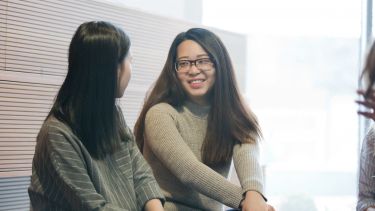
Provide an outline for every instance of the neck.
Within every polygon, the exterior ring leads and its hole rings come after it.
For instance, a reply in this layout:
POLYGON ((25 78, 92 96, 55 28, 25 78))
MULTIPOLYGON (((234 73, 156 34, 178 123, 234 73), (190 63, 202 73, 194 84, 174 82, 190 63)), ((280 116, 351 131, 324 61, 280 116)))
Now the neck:
POLYGON ((200 97, 202 98, 189 98, 190 101, 198 105, 203 106, 208 106, 210 105, 208 99, 204 97, 200 97))
POLYGON ((185 103, 185 107, 193 114, 196 116, 201 117, 205 117, 207 116, 209 112, 211 107, 207 104, 208 105, 203 105, 195 103, 194 101, 188 100, 185 103))

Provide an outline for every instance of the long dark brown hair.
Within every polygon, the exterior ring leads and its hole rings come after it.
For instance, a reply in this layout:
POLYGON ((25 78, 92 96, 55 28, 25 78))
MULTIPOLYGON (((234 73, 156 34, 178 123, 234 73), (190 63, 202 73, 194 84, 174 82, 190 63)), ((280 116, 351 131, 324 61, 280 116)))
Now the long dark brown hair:
POLYGON ((375 82, 375 42, 374 42, 371 47, 368 53, 363 71, 361 77, 362 78, 366 78, 368 84, 366 88, 366 93, 365 95, 366 97, 370 95, 374 84, 375 82))
POLYGON ((214 62, 216 72, 215 81, 210 98, 211 109, 208 116, 208 123, 206 136, 201 150, 203 162, 208 165, 213 165, 232 160, 233 147, 235 143, 255 143, 261 135, 260 129, 256 117, 244 103, 239 93, 231 60, 225 47, 219 37, 213 33, 205 29, 199 28, 192 28, 185 32, 178 34, 171 45, 166 62, 162 71, 153 88, 147 97, 135 126, 134 130, 138 146, 142 152, 145 139, 145 118, 146 114, 151 107, 159 103, 164 102, 176 107, 182 106, 187 98, 178 78, 174 66, 177 55, 177 48, 184 40, 191 40, 197 42, 207 53, 214 62))
POLYGON ((68 66, 68 73, 58 93, 53 106, 47 118, 52 115, 70 126, 73 131, 80 139, 92 156, 97 157, 101 157, 116 150, 120 140, 127 140, 129 134, 125 133, 124 129, 125 125, 120 109, 116 104, 116 98, 118 86, 118 67, 127 55, 130 47, 130 39, 121 29, 107 22, 100 21, 82 23, 76 31, 71 41, 69 49, 68 66))

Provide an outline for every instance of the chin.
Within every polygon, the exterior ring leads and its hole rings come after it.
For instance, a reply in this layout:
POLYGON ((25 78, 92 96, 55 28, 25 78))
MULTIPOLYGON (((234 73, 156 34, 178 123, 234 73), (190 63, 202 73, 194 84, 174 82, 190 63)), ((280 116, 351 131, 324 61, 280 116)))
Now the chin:
POLYGON ((203 96, 207 95, 208 92, 206 91, 197 91, 199 92, 195 91, 196 92, 193 91, 189 93, 191 94, 190 95, 194 97, 205 97, 203 96))
POLYGON ((195 99, 205 98, 206 94, 207 93, 191 93, 189 94, 190 98, 197 98, 195 99))

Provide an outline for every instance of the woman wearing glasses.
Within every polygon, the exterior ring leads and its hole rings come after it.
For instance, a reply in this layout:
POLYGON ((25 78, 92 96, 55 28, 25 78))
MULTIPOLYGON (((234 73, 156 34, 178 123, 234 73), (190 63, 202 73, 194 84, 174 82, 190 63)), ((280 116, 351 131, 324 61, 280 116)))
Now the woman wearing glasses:
POLYGON ((220 39, 210 31, 199 28, 193 28, 176 36, 170 48, 167 60, 161 73, 146 101, 135 126, 135 133, 138 146, 151 166, 155 176, 166 198, 165 210, 222 210, 222 203, 233 208, 240 208, 253 211, 267 210, 267 205, 263 196, 263 181, 262 170, 259 164, 259 149, 258 142, 261 132, 256 118, 244 103, 238 91, 232 64, 226 49, 220 39), (232 159, 241 183, 241 187, 231 183, 227 179, 232 159))

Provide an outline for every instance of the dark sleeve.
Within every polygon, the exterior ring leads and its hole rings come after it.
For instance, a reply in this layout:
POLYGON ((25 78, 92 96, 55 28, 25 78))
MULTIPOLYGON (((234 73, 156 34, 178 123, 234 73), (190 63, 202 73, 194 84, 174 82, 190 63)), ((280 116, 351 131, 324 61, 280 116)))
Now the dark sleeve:
MULTIPOLYGON (((150 167, 143 157, 135 143, 133 134, 132 139, 129 141, 130 157, 131 155, 133 174, 135 191, 137 199, 137 204, 139 208, 144 208, 146 202, 152 199, 157 199, 161 200, 162 204, 164 204, 165 199, 153 175, 152 171, 150 167)), ((129 134, 131 134, 129 127, 128 129, 129 134)))
MULTIPOLYGON (((53 125, 50 125, 45 128, 38 137, 38 141, 36 149, 36 155, 34 158, 33 164, 38 177, 40 186, 35 188, 41 189, 45 196, 54 203, 59 204, 59 206, 68 208, 74 210, 99 210, 103 211, 112 210, 120 210, 125 211, 126 209, 121 208, 107 202, 104 197, 97 192, 88 174, 86 164, 83 160, 79 145, 75 142, 69 132, 53 125)), ((33 207, 38 211, 38 208, 33 207)))
POLYGON ((361 152, 360 157, 360 162, 358 190, 358 197, 357 210, 362 211, 366 210, 369 206, 375 206, 375 152, 374 148, 375 140, 375 132, 373 127, 366 136, 363 143, 361 152))

